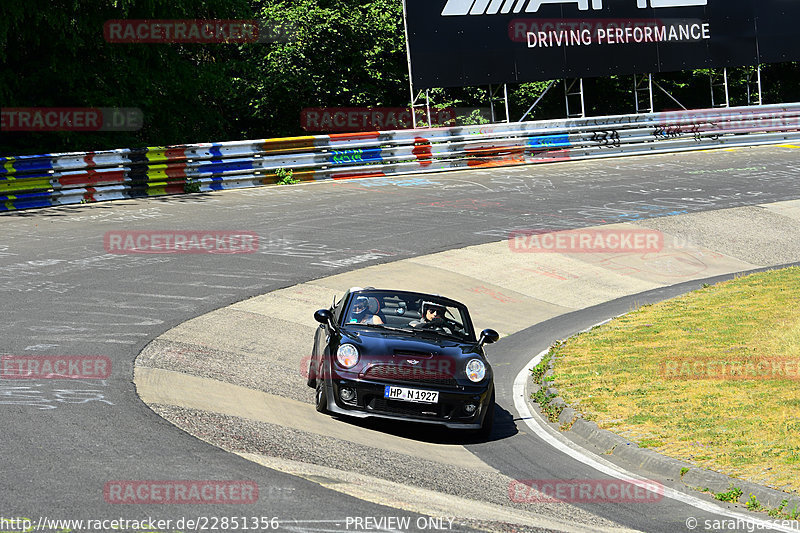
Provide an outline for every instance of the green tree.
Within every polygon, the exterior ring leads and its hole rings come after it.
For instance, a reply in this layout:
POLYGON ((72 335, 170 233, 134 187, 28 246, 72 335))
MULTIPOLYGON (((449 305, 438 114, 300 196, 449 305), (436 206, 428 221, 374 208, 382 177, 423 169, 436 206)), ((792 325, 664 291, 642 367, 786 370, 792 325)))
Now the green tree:
POLYGON ((104 22, 116 19, 143 19, 234 18, 251 15, 247 0, 178 0, 172 1, 138 0, 28 0, 24 2, 3 2, 0 6, 0 101, 4 107, 139 107, 145 115, 144 129, 134 133, 111 132, 7 133, 0 139, 0 153, 36 153, 60 150, 84 150, 220 139, 234 130, 228 107, 237 98, 230 80, 230 71, 243 68, 236 44, 122 44, 105 42, 103 32, 104 22))
POLYGON ((237 89, 246 96, 250 107, 248 131, 265 135, 292 135, 298 133, 302 109, 310 107, 343 106, 406 106, 409 99, 404 35, 402 23, 402 4, 397 0, 266 0, 261 3, 258 16, 267 21, 284 26, 290 38, 287 43, 276 43, 264 50, 252 47, 243 50, 247 62, 254 65, 259 74, 257 80, 242 78, 237 80, 237 89))

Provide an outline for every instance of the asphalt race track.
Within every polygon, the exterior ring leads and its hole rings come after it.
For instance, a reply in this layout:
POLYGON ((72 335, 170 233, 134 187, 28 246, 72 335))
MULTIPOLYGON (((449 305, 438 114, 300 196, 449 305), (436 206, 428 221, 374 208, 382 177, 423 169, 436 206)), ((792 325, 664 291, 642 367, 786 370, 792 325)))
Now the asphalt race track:
MULTIPOLYGON (((112 370, 108 380, 0 380, 0 442, 4 451, 0 518, 98 519, 125 518, 179 519, 184 517, 237 516, 278 517, 282 530, 346 530, 346 517, 420 516, 355 498, 321 487, 317 482, 256 466, 181 432, 149 409, 137 397, 132 381, 134 359, 152 339, 189 319, 249 297, 364 266, 505 239, 513 229, 564 229, 800 199, 798 147, 764 147, 623 159, 301 185, 4 214, 0 219, 0 293, 4 319, 0 325, 2 355, 109 356, 112 370), (259 501, 243 508, 222 504, 186 505, 110 505, 104 498, 104 486, 113 480, 251 480, 259 486, 259 501), (109 255, 104 248, 104 234, 117 230, 224 230, 256 232, 260 237, 260 251, 250 255, 109 255)), ((646 531, 675 531, 687 514, 701 515, 664 500, 663 507, 586 509, 624 527, 646 531)), ((500 469, 531 460, 513 437, 472 446, 475 453, 500 469)), ((566 469, 550 458, 553 478, 587 477, 589 470, 566 469)))

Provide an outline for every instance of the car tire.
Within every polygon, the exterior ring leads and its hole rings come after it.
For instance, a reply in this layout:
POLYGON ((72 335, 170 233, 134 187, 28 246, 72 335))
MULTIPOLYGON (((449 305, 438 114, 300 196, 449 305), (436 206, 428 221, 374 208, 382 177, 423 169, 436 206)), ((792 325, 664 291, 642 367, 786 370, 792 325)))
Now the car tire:
POLYGON ((308 372, 307 377, 307 385, 311 388, 316 388, 317 384, 316 373, 313 371, 314 367, 314 359, 312 358, 309 362, 308 372))
POLYGON ((317 411, 321 413, 327 413, 327 399, 324 380, 317 380, 316 390, 315 397, 315 406, 317 411))
POLYGON ((487 407, 487 411, 485 415, 480 429, 476 431, 476 435, 479 439, 484 440, 488 439, 490 437, 492 430, 494 421, 495 409, 495 394, 493 390, 487 407))

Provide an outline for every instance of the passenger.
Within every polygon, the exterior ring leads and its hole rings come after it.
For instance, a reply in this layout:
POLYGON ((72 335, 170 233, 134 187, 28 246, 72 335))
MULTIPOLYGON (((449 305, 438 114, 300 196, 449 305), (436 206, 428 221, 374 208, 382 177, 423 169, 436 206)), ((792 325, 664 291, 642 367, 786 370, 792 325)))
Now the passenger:
POLYGON ((376 298, 370 298, 362 296, 358 296, 354 302, 351 311, 349 323, 372 324, 385 324, 378 314, 379 308, 378 310, 379 305, 376 298))

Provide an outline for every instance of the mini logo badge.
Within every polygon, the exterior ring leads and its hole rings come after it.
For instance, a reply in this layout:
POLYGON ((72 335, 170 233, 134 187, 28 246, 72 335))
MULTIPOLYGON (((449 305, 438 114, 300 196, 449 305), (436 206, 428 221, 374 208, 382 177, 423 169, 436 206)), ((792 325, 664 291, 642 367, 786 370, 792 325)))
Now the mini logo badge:
MULTIPOLYGON (((448 0, 442 12, 442 16, 474 15, 520 13, 526 4, 526 0, 448 0)), ((666 8, 704 6, 708 5, 708 0, 648 0, 636 0, 637 8, 666 8)), ((586 11, 590 9, 590 0, 528 0, 525 13, 537 13, 542 4, 577 4, 579 11, 586 11)), ((591 0, 591 10, 602 10, 604 6, 603 0, 591 0)))
POLYGON ((420 363, 420 361, 418 360, 408 359, 407 362, 412 365, 416 365, 420 363))

